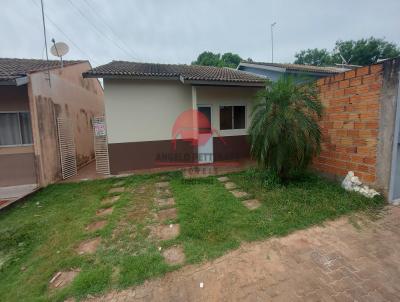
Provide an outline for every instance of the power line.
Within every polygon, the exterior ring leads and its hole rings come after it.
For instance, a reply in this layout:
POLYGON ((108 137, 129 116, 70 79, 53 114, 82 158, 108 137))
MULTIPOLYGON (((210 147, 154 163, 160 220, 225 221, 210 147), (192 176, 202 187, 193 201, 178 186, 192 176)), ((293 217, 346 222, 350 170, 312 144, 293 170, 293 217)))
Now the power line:
POLYGON ((67 1, 79 12, 79 13, 95 30, 99 35, 106 38, 111 42, 118 48, 123 52, 134 59, 135 61, 135 58, 131 56, 131 54, 122 48, 112 39, 107 35, 106 35, 100 30, 97 27, 94 23, 92 23, 90 19, 86 17, 86 15, 70 0, 67 1))
POLYGON ((45 17, 44 13, 44 9, 43 0, 39 0, 41 1, 41 6, 42 20, 43 28, 44 40, 46 52, 46 58, 47 62, 49 60, 48 55, 47 39, 46 30, 45 17))
MULTIPOLYGON (((78 46, 60 27, 45 13, 45 17, 60 33, 65 36, 78 51, 88 59, 90 59, 91 56, 89 55, 78 46)), ((37 7, 38 5, 38 3, 34 1, 36 0, 31 0, 37 7)), ((95 60, 91 59, 91 61, 97 65, 99 65, 95 60)))
MULTIPOLYGON (((43 0, 40 0, 41 8, 42 22, 43 26, 44 44, 45 48, 46 58, 47 64, 49 60, 48 53, 47 38, 46 29, 46 25, 45 21, 44 8, 43 0)), ((47 72, 49 86, 51 89, 51 81, 50 72, 48 69, 47 72)))
POLYGON ((120 37, 113 29, 109 24, 105 18, 98 12, 96 11, 95 7, 94 7, 90 4, 89 0, 84 0, 84 1, 91 11, 92 12, 98 17, 115 37, 120 43, 120 45, 124 46, 124 48, 134 56, 138 56, 138 54, 131 49, 130 48, 120 37))

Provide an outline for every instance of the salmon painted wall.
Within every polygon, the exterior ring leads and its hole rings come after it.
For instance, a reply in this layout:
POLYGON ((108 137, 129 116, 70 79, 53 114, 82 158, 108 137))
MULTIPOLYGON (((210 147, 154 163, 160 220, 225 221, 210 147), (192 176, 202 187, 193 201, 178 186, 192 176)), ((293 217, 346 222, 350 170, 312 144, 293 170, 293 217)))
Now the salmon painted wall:
MULTIPOLYGON (((36 184, 35 161, 34 151, 32 145, 26 145, 22 146, 0 146, 0 187, 21 185, 28 184, 36 184)), ((14 86, 0 86, 0 112, 12 112, 29 111, 29 101, 27 87, 25 86, 18 87, 14 86)))
POLYGON ((57 181, 61 176, 61 171, 58 144, 56 118, 60 117, 69 119, 73 128, 77 155, 77 162, 79 167, 94 159, 94 149, 91 119, 96 116, 104 115, 103 89, 97 79, 83 79, 82 73, 91 68, 88 62, 78 64, 72 65, 62 68, 64 69, 50 70, 50 86, 49 84, 47 72, 39 72, 31 74, 29 78, 28 90, 30 101, 30 105, 32 112, 32 123, 35 153, 38 159, 39 165, 39 180, 41 185, 45 185, 57 181))

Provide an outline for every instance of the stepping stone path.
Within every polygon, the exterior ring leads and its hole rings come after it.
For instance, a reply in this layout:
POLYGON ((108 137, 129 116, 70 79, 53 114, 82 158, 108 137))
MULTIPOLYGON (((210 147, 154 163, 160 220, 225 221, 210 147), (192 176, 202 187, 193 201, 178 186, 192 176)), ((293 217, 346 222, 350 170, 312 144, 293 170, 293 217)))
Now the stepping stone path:
POLYGON ((235 183, 231 182, 225 182, 225 183, 224 185, 227 190, 229 190, 236 189, 237 187, 235 183))
POLYGON ((124 186, 125 182, 126 181, 121 181, 123 180, 119 181, 113 184, 113 187, 120 187, 124 186))
POLYGON ((232 191, 229 191, 237 198, 244 198, 248 196, 248 193, 247 193, 243 191, 236 190, 232 191))
MULTIPOLYGON (((166 208, 158 211, 156 215, 157 219, 160 223, 164 223, 169 220, 173 220, 177 218, 177 209, 173 206, 175 206, 175 201, 173 197, 169 188, 171 184, 167 181, 163 181, 155 184, 158 197, 154 199, 156 203, 159 208, 166 208), (166 199, 165 196, 169 196, 166 199)), ((180 224, 175 224, 165 225, 162 224, 151 227, 151 236, 159 239, 160 240, 170 240, 175 238, 179 235, 180 231, 180 224)), ((170 247, 161 253, 164 258, 166 263, 172 265, 182 264, 185 260, 185 256, 182 247, 178 246, 170 247)), ((166 180, 165 176, 162 180, 166 180)))
POLYGON ((48 286, 52 289, 59 289, 64 287, 70 284, 80 272, 80 268, 75 270, 61 272, 57 272, 50 281, 48 286))
MULTIPOLYGON (((80 272, 80 269, 76 269, 69 271, 61 272, 57 272, 49 282, 49 289, 57 289, 62 288, 70 284, 80 272)), ((94 254, 101 242, 100 236, 95 238, 89 239, 82 242, 79 245, 75 250, 79 255, 90 254, 94 254)), ((106 220, 102 220, 93 222, 86 226, 85 231, 93 232, 102 229, 106 226, 107 222, 106 220)), ((119 181, 114 183, 112 187, 108 192, 110 194, 121 193, 125 192, 125 188, 123 186, 125 183, 125 181, 119 181)), ((119 195, 104 198, 101 202, 102 205, 113 205, 120 199, 119 195)), ((102 209, 96 210, 96 216, 105 216, 111 214, 113 211, 113 207, 102 209)), ((66 300, 69 301, 70 299, 66 300)))
POLYGON ((169 185, 169 182, 158 182, 157 184, 156 182, 156 187, 159 188, 165 188, 169 187, 170 183, 169 185))
POLYGON ((170 190, 168 189, 157 189, 156 191, 157 195, 159 195, 161 197, 167 198, 172 197, 172 194, 170 190))
POLYGON ((160 222, 163 222, 169 220, 176 219, 177 217, 177 212, 176 208, 170 208, 168 209, 161 210, 157 213, 157 217, 160 222))
POLYGON ((222 182, 226 182, 230 179, 228 177, 224 176, 222 177, 217 178, 218 181, 222 182))
POLYGON ((87 254, 93 254, 96 252, 97 248, 101 242, 101 238, 99 237, 98 237, 84 241, 80 244, 76 250, 80 255, 87 254))
POLYGON ((117 196, 108 197, 102 200, 101 204, 104 205, 112 205, 116 203, 120 198, 120 196, 119 195, 115 195, 117 196))
POLYGON ((250 210, 254 210, 260 207, 261 205, 261 203, 256 199, 252 199, 250 200, 246 200, 242 201, 243 205, 247 207, 250 210))
POLYGON ((140 194, 144 194, 146 190, 145 186, 142 186, 140 187, 135 191, 140 194))
POLYGON ((173 206, 175 205, 175 201, 174 198, 155 198, 155 200, 157 204, 158 207, 168 207, 173 206))
POLYGON ((90 224, 86 227, 86 231, 94 232, 95 231, 102 229, 106 226, 107 222, 106 220, 100 220, 102 221, 97 221, 90 224))
POLYGON ((169 225, 161 225, 153 226, 151 229, 151 234, 152 236, 161 240, 168 240, 176 238, 179 234, 180 230, 180 228, 179 224, 171 224, 169 225))
MULTIPOLYGON (((249 194, 243 191, 238 190, 236 184, 232 182, 230 182, 228 177, 224 176, 217 178, 218 181, 224 184, 224 187, 233 194, 233 196, 239 199, 248 198, 249 194)), ((261 205, 260 201, 256 199, 249 199, 241 201, 243 202, 241 203, 250 210, 254 210, 260 207, 261 205)))
POLYGON ((174 246, 164 250, 162 254, 166 262, 171 265, 176 265, 181 264, 185 262, 185 255, 182 247, 180 246, 174 246))
POLYGON ((113 211, 114 208, 113 207, 109 207, 111 208, 100 209, 96 211, 96 216, 103 216, 110 215, 113 211))
POLYGON ((111 188, 108 193, 111 194, 118 193, 122 193, 126 190, 125 189, 124 187, 114 187, 116 188, 111 188))

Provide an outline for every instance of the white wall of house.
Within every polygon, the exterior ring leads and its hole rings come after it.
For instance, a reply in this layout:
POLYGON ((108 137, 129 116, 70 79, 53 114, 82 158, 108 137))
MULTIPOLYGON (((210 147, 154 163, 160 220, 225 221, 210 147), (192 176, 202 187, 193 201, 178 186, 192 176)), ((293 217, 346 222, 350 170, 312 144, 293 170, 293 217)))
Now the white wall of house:
MULTIPOLYGON (((257 88, 243 87, 235 87, 201 86, 197 88, 197 105, 212 105, 212 119, 211 123, 213 128, 217 130, 221 136, 231 136, 246 135, 250 125, 252 108, 253 101, 258 90, 257 88), (220 130, 220 106, 239 106, 243 104, 246 108, 246 114, 245 129, 220 130)), ((212 135, 216 136, 219 135, 215 133, 212 135)))
MULTIPOLYGON (((190 85, 185 85, 175 80, 168 81, 154 80, 123 80, 105 79, 104 84, 106 121, 107 125, 109 143, 143 142, 150 141, 168 140, 172 139, 172 128, 176 119, 182 112, 192 109, 192 89, 190 85)), ((244 87, 223 87, 197 86, 197 105, 212 105, 212 127, 223 136, 246 135, 250 121, 251 107, 257 89, 244 87), (234 130, 220 130, 219 123, 219 109, 220 105, 246 105, 246 129, 234 130)))
POLYGON ((183 84, 177 81, 121 80, 106 80, 104 81, 105 93, 106 120, 108 132, 108 143, 115 143, 134 142, 149 141, 170 140, 172 136, 172 127, 177 117, 183 112, 192 108, 192 100, 191 87, 183 84))

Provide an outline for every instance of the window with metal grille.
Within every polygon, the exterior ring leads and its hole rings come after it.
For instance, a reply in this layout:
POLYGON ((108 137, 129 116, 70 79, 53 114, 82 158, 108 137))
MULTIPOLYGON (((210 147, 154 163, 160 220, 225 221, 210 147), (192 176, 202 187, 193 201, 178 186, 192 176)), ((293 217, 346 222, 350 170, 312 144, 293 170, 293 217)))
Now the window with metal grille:
POLYGON ((30 116, 29 112, 0 112, 0 146, 10 146, 25 145, 29 145, 33 143, 30 116))

